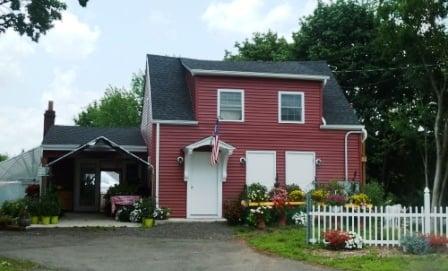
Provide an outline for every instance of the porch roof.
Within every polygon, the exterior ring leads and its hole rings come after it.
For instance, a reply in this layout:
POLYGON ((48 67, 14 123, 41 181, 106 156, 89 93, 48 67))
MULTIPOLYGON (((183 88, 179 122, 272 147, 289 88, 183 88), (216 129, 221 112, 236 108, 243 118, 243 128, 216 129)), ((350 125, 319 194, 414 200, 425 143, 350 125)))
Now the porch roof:
POLYGON ((104 144, 116 151, 123 153, 152 168, 152 165, 146 161, 134 154, 128 150, 123 146, 121 146, 104 136, 101 136, 89 141, 75 149, 69 152, 55 160, 47 164, 47 166, 51 166, 55 164, 64 159, 74 155, 87 149, 96 147, 101 146, 98 144, 104 144))

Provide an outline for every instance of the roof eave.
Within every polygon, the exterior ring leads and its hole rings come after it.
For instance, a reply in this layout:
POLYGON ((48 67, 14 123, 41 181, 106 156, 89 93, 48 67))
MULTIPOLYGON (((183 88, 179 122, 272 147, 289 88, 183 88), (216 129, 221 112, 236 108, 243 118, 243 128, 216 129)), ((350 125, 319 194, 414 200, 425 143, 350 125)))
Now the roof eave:
POLYGON ((187 68, 193 76, 199 75, 200 76, 231 76, 246 77, 269 78, 289 79, 304 80, 317 81, 321 81, 325 82, 331 78, 329 76, 317 75, 295 74, 280 73, 250 72, 235 71, 213 70, 195 69, 191 69, 187 67, 187 68))

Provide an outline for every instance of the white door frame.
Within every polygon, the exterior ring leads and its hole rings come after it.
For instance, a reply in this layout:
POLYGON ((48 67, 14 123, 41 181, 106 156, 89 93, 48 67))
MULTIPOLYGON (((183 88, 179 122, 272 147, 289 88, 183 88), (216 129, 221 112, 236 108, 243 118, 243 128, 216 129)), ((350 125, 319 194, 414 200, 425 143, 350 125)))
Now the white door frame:
MULTIPOLYGON (((192 184, 190 182, 191 178, 189 178, 186 182, 187 197, 186 204, 186 217, 189 219, 213 219, 222 218, 222 182, 219 177, 219 173, 220 173, 222 169, 223 163, 219 163, 215 166, 219 167, 217 169, 216 179, 217 185, 217 215, 215 216, 202 216, 192 215, 191 204, 190 202, 192 198, 191 195, 190 187, 188 187, 192 184)), ((194 154, 198 152, 193 151, 191 155, 191 156, 196 155, 194 154)), ((220 152, 220 157, 219 161, 222 161, 222 155, 220 152)), ((195 165, 190 165, 193 166, 195 165)))
POLYGON ((285 151, 284 164, 285 162, 285 184, 287 184, 287 177, 286 179, 287 173, 287 155, 290 154, 311 154, 313 157, 313 181, 317 180, 316 179, 316 153, 311 151, 285 151))

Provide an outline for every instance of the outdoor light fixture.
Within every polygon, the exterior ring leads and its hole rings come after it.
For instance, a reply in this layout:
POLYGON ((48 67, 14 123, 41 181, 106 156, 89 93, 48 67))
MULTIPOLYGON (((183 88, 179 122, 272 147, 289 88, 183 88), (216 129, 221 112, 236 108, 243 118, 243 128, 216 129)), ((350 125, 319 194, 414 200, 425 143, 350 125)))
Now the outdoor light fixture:
POLYGON ((318 157, 315 161, 316 166, 320 166, 322 162, 323 161, 319 158, 318 157))
POLYGON ((240 164, 245 165, 246 163, 246 158, 245 157, 241 157, 240 160, 240 164))
POLYGON ((178 164, 178 165, 182 165, 184 162, 184 158, 180 156, 179 155, 176 159, 176 160, 178 164))

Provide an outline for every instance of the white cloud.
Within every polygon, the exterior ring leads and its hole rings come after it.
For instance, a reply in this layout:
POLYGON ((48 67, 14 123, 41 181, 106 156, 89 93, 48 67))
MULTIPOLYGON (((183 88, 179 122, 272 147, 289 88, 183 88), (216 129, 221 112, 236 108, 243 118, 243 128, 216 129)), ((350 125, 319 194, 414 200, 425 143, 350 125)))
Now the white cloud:
POLYGON ((291 29, 291 25, 297 25, 297 15, 292 12, 293 8, 289 2, 281 1, 276 1, 273 6, 267 5, 266 1, 262 0, 233 0, 225 2, 215 2, 210 4, 202 15, 202 19, 206 22, 210 30, 217 30, 240 33, 246 35, 256 32, 262 32, 271 29, 282 34, 291 29))
POLYGON ((48 31, 47 35, 41 38, 41 43, 45 51, 53 55, 58 58, 67 59, 75 59, 84 58, 91 54, 95 49, 97 41, 100 35, 100 31, 98 26, 91 27, 87 24, 80 21, 73 13, 65 12, 62 16, 62 20, 55 23, 55 27, 48 31))
POLYGON ((21 64, 27 57, 35 52, 35 48, 32 43, 32 42, 27 39, 27 37, 22 37, 18 34, 12 31, 8 31, 1 35, 0 44, 0 86, 4 87, 13 80, 20 80, 23 76, 21 64))
POLYGON ((41 104, 42 108, 45 108, 49 100, 53 100, 55 104, 56 118, 56 124, 62 124, 73 125, 73 119, 81 110, 81 109, 94 100, 100 98, 103 93, 101 90, 97 92, 81 90, 75 86, 77 79, 77 73, 76 68, 68 69, 67 70, 55 69, 53 80, 47 89, 43 91, 41 98, 41 104))

